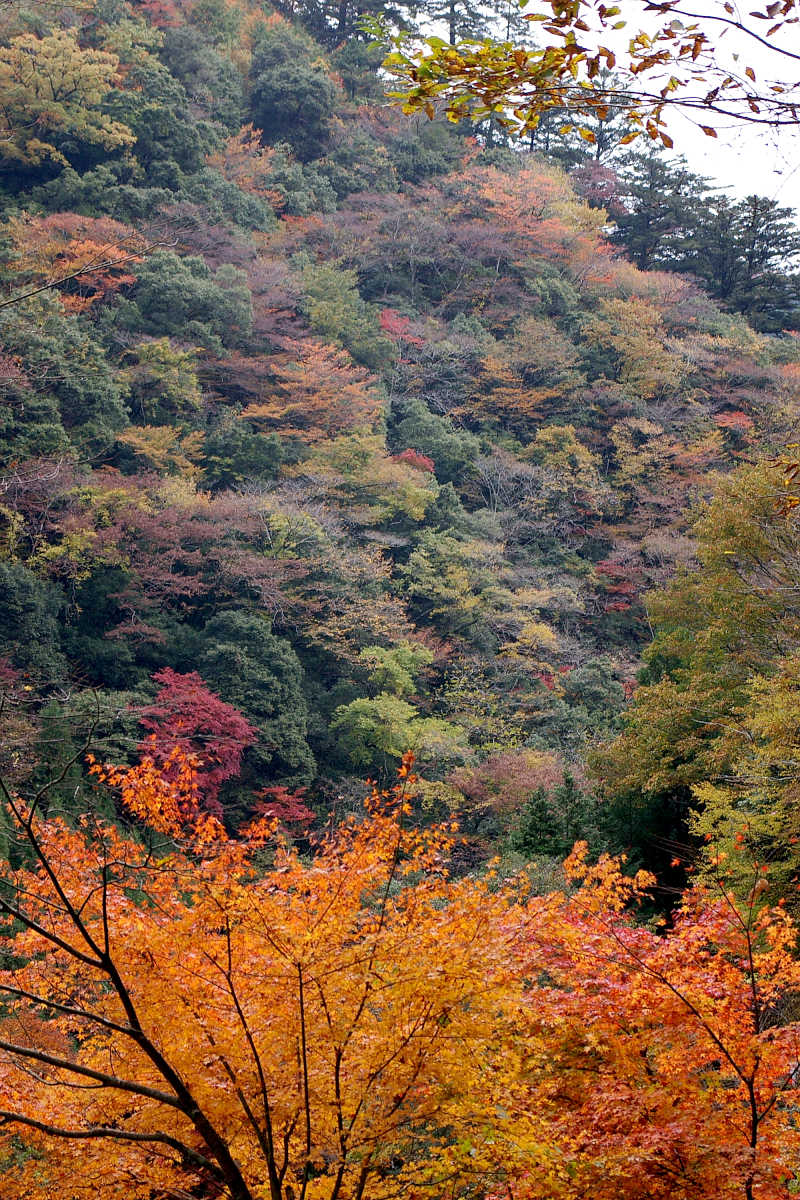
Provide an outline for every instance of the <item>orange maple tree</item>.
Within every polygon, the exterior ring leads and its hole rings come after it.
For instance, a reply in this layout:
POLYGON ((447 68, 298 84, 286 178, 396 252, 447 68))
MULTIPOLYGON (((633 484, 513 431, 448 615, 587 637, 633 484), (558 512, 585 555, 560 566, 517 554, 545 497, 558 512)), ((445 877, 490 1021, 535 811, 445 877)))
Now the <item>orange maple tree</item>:
POLYGON ((263 816, 232 837, 201 805, 194 760, 176 747, 166 772, 150 759, 133 768, 92 767, 99 785, 117 790, 136 832, 89 815, 73 826, 44 809, 45 789, 26 802, 2 788, 15 844, 0 893, 0 910, 13 922, 0 987, 5 1013, 0 1029, 0 1178, 22 1200, 93 1195, 145 1200, 191 1196, 240 1200, 370 1200, 441 1195, 538 1200, 789 1200, 800 1144, 796 1118, 798 1031, 790 1004, 800 984, 795 928, 783 908, 762 908, 759 868, 748 902, 739 907, 720 876, 718 889, 692 888, 670 929, 649 929, 630 913, 653 882, 644 873, 630 878, 613 858, 591 865, 580 845, 565 865, 571 889, 529 897, 524 876, 510 882, 448 876, 453 831, 418 828, 411 803, 415 781, 408 755, 392 792, 372 793, 365 816, 323 836, 306 862, 263 816))
MULTIPOLYGON (((538 972, 546 982, 532 993, 526 1036, 533 1027, 549 1048, 534 1094, 552 1116, 551 1133, 569 1157, 575 1195, 600 1200, 712 1200, 785 1200, 795 1191, 800 1136, 796 1121, 800 1027, 794 1019, 800 978, 796 927, 782 906, 762 906, 764 868, 752 863, 752 888, 743 903, 733 893, 721 862, 713 885, 691 887, 668 927, 648 928, 630 915, 656 881, 645 872, 626 877, 620 862, 606 856, 590 865, 585 844, 578 844, 565 865, 567 877, 581 886, 573 896, 555 895, 533 899, 529 908, 529 940, 519 968, 538 972)), ((523 1087, 517 1102, 530 1103, 531 1090, 523 1087)))
POLYGON ((14 275, 30 282, 31 288, 25 295, 52 289, 58 290, 65 308, 72 312, 81 312, 136 282, 135 269, 148 247, 145 239, 133 230, 108 217, 93 218, 71 213, 57 213, 41 217, 32 217, 26 213, 8 222, 8 233, 12 248, 14 275))
POLYGON ((281 193, 268 185, 270 174, 274 167, 275 150, 262 144, 260 131, 255 128, 252 123, 247 123, 235 134, 228 137, 221 148, 207 156, 208 165, 220 171, 226 180, 233 183, 243 191, 267 200, 277 209, 281 203, 281 193))
POLYGON ((224 1195, 236 1200, 385 1196, 452 1174, 474 1174, 479 1167, 465 1151, 462 1168, 452 1161, 453 1122, 476 1125, 478 1146, 484 1125, 479 1078, 491 1064, 505 939, 498 935, 506 901, 487 884, 450 881, 444 868, 446 837, 408 827, 407 762, 393 794, 372 794, 366 822, 348 824, 321 845, 310 866, 274 834, 276 822, 262 819, 233 839, 200 806, 193 763, 177 749, 166 774, 149 761, 129 770, 93 767, 97 780, 120 790, 125 807, 147 823, 138 839, 88 817, 75 828, 9 796, 10 811, 27 848, 25 867, 8 871, 1 908, 22 925, 11 946, 18 965, 0 973, 0 990, 11 1010, 0 1030, 0 1120, 36 1150, 6 1172, 19 1197, 93 1194, 131 1197, 224 1195))
POLYGON ((270 363, 271 380, 265 382, 263 399, 245 407, 241 416, 268 432, 278 427, 283 435, 294 435, 307 442, 333 437, 346 430, 373 426, 381 414, 385 403, 377 379, 365 369, 354 364, 346 352, 312 338, 288 343, 286 356, 277 356, 270 363))

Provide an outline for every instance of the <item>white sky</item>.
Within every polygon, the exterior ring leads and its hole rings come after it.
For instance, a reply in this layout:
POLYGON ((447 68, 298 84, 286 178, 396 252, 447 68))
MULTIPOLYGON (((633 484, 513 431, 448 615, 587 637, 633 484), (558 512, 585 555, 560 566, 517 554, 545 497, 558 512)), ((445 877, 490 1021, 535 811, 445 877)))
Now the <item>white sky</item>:
POLYGON ((718 137, 712 140, 684 119, 675 118, 672 128, 676 150, 685 157, 691 170, 705 176, 741 197, 754 193, 776 200, 780 205, 794 209, 800 224, 800 131, 742 128, 718 131, 718 137))
MULTIPOLYGON (((676 151, 685 157, 691 169, 743 197, 753 193, 775 199, 780 205, 795 209, 800 222, 800 127, 777 130, 696 114, 693 120, 677 114, 670 119, 668 128, 673 137, 676 151), (700 122, 715 126, 718 138, 707 137, 699 128, 700 122)), ((704 27, 710 38, 716 38, 715 52, 720 61, 740 75, 745 66, 751 66, 762 83, 767 80, 796 83, 800 82, 800 63, 762 47, 735 31, 729 30, 720 38, 717 25, 709 23, 704 27)), ((652 17, 642 21, 641 0, 617 0, 629 25, 621 37, 629 37, 634 28, 652 29, 652 17)), ((770 23, 752 18, 750 9, 762 10, 768 0, 745 1, 738 7, 743 24, 763 36, 770 23)), ((779 48, 800 54, 800 24, 783 27, 771 40, 779 48)), ((684 0, 677 6, 696 14, 720 12, 724 0, 684 0)))

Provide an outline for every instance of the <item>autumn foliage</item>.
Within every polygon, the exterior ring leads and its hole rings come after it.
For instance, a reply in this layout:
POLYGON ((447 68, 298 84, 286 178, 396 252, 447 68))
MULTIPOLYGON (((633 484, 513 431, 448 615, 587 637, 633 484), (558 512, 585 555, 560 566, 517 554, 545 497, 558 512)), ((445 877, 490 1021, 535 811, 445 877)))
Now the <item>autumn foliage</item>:
POLYGON ((344 352, 313 339, 291 345, 292 357, 277 361, 272 366, 272 380, 266 385, 264 398, 244 409, 242 416, 264 432, 279 426, 284 434, 294 435, 307 442, 334 436, 342 431, 374 424, 381 412, 383 402, 377 382, 368 371, 354 365, 344 352))
POLYGON ((207 687, 197 672, 181 674, 165 667, 154 675, 154 680, 162 685, 152 704, 140 711, 140 724, 149 733, 139 748, 169 779, 172 773, 166 765, 173 761, 176 748, 194 758, 196 786, 205 807, 219 817, 222 811, 217 797, 221 784, 239 773, 243 751, 257 740, 257 730, 232 706, 224 702, 207 687))
POLYGON ((9 236, 12 242, 15 272, 35 285, 58 286, 65 309, 72 312, 81 312, 132 285, 136 279, 135 269, 146 247, 145 240, 133 230, 110 218, 92 218, 70 213, 57 213, 42 217, 22 216, 9 222, 9 236))
MULTIPOLYGON (((8 879, 27 927, 15 944, 26 965, 6 974, 1 984, 19 999, 18 1023, 42 1013, 73 1040, 74 1053, 55 1053, 5 1030, 0 1103, 10 1126, 44 1150, 48 1190, 79 1178, 93 1190, 123 1186, 131 1197, 205 1188, 241 1200, 286 1196, 388 1195, 402 1178, 410 1188, 439 1174, 449 1147, 454 1095, 466 1097, 483 1071, 483 1054, 465 1058, 463 1046, 492 1047, 504 940, 491 949, 507 901, 484 885, 450 882, 444 868, 444 835, 410 831, 406 790, 372 797, 367 821, 348 825, 320 847, 311 868, 278 840, 270 870, 254 872, 254 857, 272 844, 273 822, 261 820, 231 842, 211 818, 184 822, 186 776, 178 756, 173 809, 156 775, 120 780, 126 805, 183 841, 183 849, 167 851, 124 838, 109 826, 73 830, 56 820, 44 823, 14 802, 22 830, 30 829, 40 867, 8 879), (78 1136, 50 1140, 54 1129, 76 1131, 78 1136)), ((15 1173, 20 1194, 35 1195, 44 1163, 30 1160, 15 1173)), ((482 1124, 477 1090, 465 1123, 482 1124)), ((102 771, 101 778, 118 783, 114 772, 102 771)))
POLYGON ((392 792, 373 792, 364 815, 318 841, 312 861, 305 862, 262 816, 231 839, 195 802, 194 763, 177 747, 163 772, 150 762, 129 770, 92 768, 143 827, 139 838, 89 816, 74 827, 6 793, 8 817, 26 857, 7 869, 0 907, 17 922, 11 964, 0 975, 8 1012, 0 1030, 0 1112, 8 1155, 5 1181, 23 1198, 79 1189, 110 1196, 197 1195, 243 1200, 434 1195, 445 1178, 454 1196, 469 1193, 532 1200, 711 1198, 753 1200, 788 1198, 799 1145, 793 1105, 798 1043, 792 1005, 800 980, 794 924, 783 908, 761 908, 758 867, 748 902, 738 906, 724 883, 690 891, 669 929, 651 930, 634 913, 653 880, 606 856, 593 866, 579 844, 565 865, 566 891, 531 897, 524 879, 450 878, 453 830, 417 828, 412 814, 416 782, 408 755, 392 792))
MULTIPOLYGON (((365 42, 359 3, 294 0, 269 16, 252 0, 75 0, 75 4, 0 4, 0 775, 0 906, 7 943, 0 969, 0 1195, 27 1200, 734 1200, 786 1200, 797 1191, 797 754, 800 724, 800 539, 792 515, 800 386, 795 217, 765 196, 737 201, 677 163, 622 151, 620 113, 592 110, 593 91, 565 76, 568 103, 582 90, 596 139, 568 133, 553 110, 529 126, 530 153, 510 154, 499 111, 473 140, 462 123, 408 121, 384 101, 379 52, 365 42), (695 841, 697 877, 669 859, 686 840, 695 841), (379 780, 363 809, 361 773, 379 780), (414 780, 408 746, 425 770, 414 780)), ((420 0, 418 19, 465 29, 480 16, 473 0, 420 0)), ((610 20, 615 10, 571 0, 563 31, 582 10, 610 20)), ((458 82, 455 45, 431 56, 458 82)), ((505 15, 510 39, 530 26, 512 4, 505 15)))

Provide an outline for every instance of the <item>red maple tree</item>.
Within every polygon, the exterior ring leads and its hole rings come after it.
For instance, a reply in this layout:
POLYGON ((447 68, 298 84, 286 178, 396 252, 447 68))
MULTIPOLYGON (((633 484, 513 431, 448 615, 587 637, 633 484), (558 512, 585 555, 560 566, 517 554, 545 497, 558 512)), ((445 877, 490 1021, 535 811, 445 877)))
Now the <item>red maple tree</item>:
POLYGON ((239 712, 209 689, 197 672, 181 674, 167 667, 155 673, 153 679, 162 685, 152 704, 140 712, 140 722, 149 735, 140 743, 139 751, 168 773, 176 746, 193 759, 197 791, 202 806, 216 816, 221 816, 222 808, 217 797, 223 782, 239 774, 243 751, 257 740, 258 732, 239 712))

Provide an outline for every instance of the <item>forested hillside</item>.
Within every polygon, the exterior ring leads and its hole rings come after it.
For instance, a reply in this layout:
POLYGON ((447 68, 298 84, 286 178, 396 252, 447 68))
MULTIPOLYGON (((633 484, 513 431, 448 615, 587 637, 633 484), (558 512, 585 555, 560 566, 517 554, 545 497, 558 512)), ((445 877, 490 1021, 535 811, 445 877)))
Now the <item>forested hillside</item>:
MULTIPOLYGON (((709 496, 715 474, 781 451, 793 437, 800 394, 800 350, 794 336, 759 334, 733 309, 761 310, 760 326, 780 329, 791 317, 792 276, 780 273, 779 248, 794 249, 786 213, 768 201, 720 202, 704 226, 699 215, 686 170, 646 153, 622 160, 616 174, 569 138, 548 135, 550 157, 479 144, 470 129, 405 117, 381 101, 380 52, 357 35, 349 9, 282 14, 245 1, 81 5, 55 20, 43 8, 4 12, 3 87, 3 350, 2 639, 6 768, 17 783, 40 781, 80 748, 91 727, 93 752, 125 764, 179 744, 202 755, 206 806, 235 820, 268 802, 316 823, 360 805, 365 775, 388 778, 406 748, 417 753, 428 815, 457 814, 468 837, 465 864, 500 848, 562 856, 580 832, 617 849, 634 842, 653 864, 661 853, 629 814, 629 787, 651 798, 707 775, 669 769, 658 781, 646 753, 636 750, 598 809, 584 771, 587 753, 619 728, 655 618, 647 593, 697 562, 690 507, 709 496), (727 206, 737 275, 721 308, 687 272, 727 206)), ((59 783, 59 801, 77 813, 87 805, 87 775, 79 758, 59 783)), ((656 833, 683 836, 686 803, 660 804, 656 833)), ((720 687, 692 668, 692 687, 720 687)))
MULTIPOLYGON (((360 26, 376 5, 209 0, 33 0, 0 6, 0 696, 4 949, 0 971, 0 1191, 24 1200, 218 1200, 456 1200, 786 1200, 797 1192, 797 909, 800 710, 800 536, 794 487, 800 392, 800 237, 792 213, 758 194, 739 201, 654 146, 630 145, 612 112, 576 133, 554 112, 517 145, 498 126, 408 116, 384 97, 383 52, 360 26)), ((445 21, 452 39, 481 28, 477 6, 433 1, 392 21, 445 21)))

